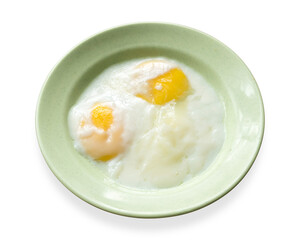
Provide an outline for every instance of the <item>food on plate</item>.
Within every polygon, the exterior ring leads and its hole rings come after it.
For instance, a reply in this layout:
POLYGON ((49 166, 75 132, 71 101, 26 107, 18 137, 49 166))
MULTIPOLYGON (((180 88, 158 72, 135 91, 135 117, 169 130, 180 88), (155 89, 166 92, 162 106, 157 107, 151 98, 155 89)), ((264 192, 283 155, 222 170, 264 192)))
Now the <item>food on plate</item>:
POLYGON ((217 94, 201 75, 189 67, 175 60, 164 58, 154 58, 150 59, 136 59, 111 66, 100 74, 83 93, 75 105, 71 108, 68 118, 70 133, 74 141, 74 147, 86 157, 105 174, 121 184, 133 187, 147 189, 172 187, 179 185, 198 174, 203 170, 215 159, 223 144, 225 136, 224 123, 224 107, 217 94))

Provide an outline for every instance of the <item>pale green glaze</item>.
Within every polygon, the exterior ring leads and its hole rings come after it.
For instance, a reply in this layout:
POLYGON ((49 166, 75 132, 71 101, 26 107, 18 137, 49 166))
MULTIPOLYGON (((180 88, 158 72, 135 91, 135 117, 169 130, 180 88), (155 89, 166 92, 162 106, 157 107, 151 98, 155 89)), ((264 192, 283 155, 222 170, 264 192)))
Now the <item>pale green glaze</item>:
POLYGON ((50 74, 42 90, 38 103, 36 115, 36 131, 41 150, 50 168, 60 181, 77 196, 91 204, 104 210, 123 215, 139 217, 163 217, 181 214, 195 210, 205 206, 220 198, 232 189, 245 175, 253 163, 259 150, 262 140, 264 128, 264 111, 261 96, 255 81, 247 67, 234 52, 217 40, 201 32, 188 28, 175 25, 152 23, 145 23, 119 27, 96 35, 80 44, 59 62, 50 74), (131 189, 120 185, 104 175, 74 149, 68 130, 67 121, 68 111, 91 80, 104 69, 112 64, 129 59, 150 56, 164 56, 178 60, 190 66, 203 75, 215 89, 225 104, 226 112, 225 122, 226 132, 226 137, 224 145, 217 158, 203 173, 182 185, 172 188, 152 191, 131 189))

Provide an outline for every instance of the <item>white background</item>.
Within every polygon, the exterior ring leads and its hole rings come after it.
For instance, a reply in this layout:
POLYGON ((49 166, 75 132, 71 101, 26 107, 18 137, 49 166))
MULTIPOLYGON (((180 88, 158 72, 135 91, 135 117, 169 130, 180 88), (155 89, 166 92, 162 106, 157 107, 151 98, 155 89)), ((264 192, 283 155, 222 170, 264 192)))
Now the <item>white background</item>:
POLYGON ((212 0, 202 1, 177 0, 123 1, 108 0, 104 1, 0 1, 0 126, 1 156, 0 179, 0 239, 7 239, 141 239, 251 239, 299 239, 300 191, 300 73, 300 8, 295 1, 235 1, 231 0, 221 1, 212 0), (34 126, 35 109, 39 92, 47 75, 54 65, 72 48, 86 38, 105 29, 124 24, 145 21, 168 22, 186 25, 203 31, 219 39, 235 51, 247 64, 257 81, 263 96, 266 114, 266 125, 264 141, 257 160, 244 180, 232 191, 220 200, 201 210, 182 216, 164 219, 138 219, 123 217, 104 212, 87 204, 72 194, 59 182, 48 168, 38 148, 34 126))

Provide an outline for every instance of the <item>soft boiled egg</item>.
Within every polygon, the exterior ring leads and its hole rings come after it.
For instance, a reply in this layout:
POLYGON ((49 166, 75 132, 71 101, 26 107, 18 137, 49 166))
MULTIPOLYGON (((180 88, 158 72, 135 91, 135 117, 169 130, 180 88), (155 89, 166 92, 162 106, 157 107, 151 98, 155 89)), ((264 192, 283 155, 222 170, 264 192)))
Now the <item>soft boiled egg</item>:
POLYGON ((124 142, 122 137, 123 131, 123 123, 118 114, 119 109, 110 102, 90 102, 92 103, 85 104, 74 109, 72 113, 75 117, 72 124, 73 137, 77 140, 77 147, 79 147, 81 151, 93 159, 103 161, 109 160, 115 157, 124 150, 124 142))
POLYGON ((112 66, 101 73, 83 93, 76 104, 72 108, 69 113, 69 125, 75 148, 85 156, 105 174, 121 184, 139 188, 165 188, 179 185, 198 174, 210 164, 216 157, 222 146, 224 139, 224 107, 214 91, 201 75, 183 64, 173 60, 164 58, 133 60, 112 66))
POLYGON ((137 71, 136 78, 142 78, 146 79, 146 85, 142 92, 137 94, 136 96, 140 97, 148 102, 153 104, 162 105, 173 100, 177 100, 183 97, 187 92, 189 88, 189 83, 187 78, 183 71, 178 67, 165 61, 161 60, 150 60, 141 63, 136 66, 137 71))
POLYGON ((112 108, 103 104, 96 104, 92 109, 89 117, 82 119, 80 126, 81 129, 79 131, 85 132, 86 128, 89 134, 80 134, 80 140, 83 147, 86 153, 94 159, 99 160, 105 161, 110 159, 114 157, 123 151, 123 142, 121 137, 123 130, 122 125, 114 122, 113 112, 112 108))

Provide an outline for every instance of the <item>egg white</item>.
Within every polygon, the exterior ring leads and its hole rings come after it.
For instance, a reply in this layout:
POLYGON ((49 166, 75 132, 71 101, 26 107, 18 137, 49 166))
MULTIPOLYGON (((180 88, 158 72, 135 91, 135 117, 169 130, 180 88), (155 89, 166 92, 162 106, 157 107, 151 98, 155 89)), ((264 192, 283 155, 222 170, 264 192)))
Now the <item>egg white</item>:
POLYGON ((109 176, 124 185, 141 188, 165 188, 178 185, 196 175, 216 157, 224 142, 224 106, 210 85, 205 81, 201 75, 182 63, 167 58, 154 58, 164 60, 169 64, 160 63, 156 66, 139 69, 135 68, 138 64, 151 59, 143 59, 133 60, 114 65, 102 72, 83 93, 78 101, 71 109, 69 115, 69 125, 75 148, 87 157, 80 143, 80 134, 88 134, 89 128, 85 130, 78 130, 82 116, 87 116, 94 103, 105 102, 114 110, 114 123, 123 124, 124 130, 122 137, 126 146, 125 151, 108 162, 92 161, 109 176), (145 91, 147 80, 157 77, 175 66, 179 66, 187 77, 192 89, 191 93, 182 100, 169 102, 163 105, 154 105, 134 95, 145 91))

